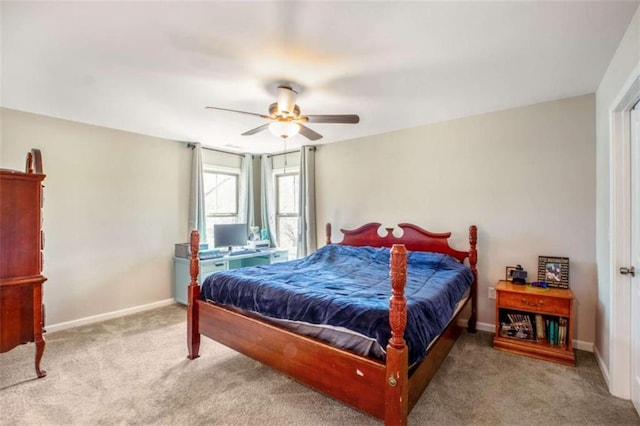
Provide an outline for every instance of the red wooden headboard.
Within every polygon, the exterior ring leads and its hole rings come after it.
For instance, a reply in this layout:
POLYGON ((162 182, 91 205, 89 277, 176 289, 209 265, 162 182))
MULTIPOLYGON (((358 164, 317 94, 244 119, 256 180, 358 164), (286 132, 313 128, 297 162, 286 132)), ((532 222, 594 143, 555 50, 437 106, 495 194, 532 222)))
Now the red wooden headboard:
MULTIPOLYGON (((476 247, 477 239, 477 229, 475 225, 470 226, 469 233, 470 251, 461 251, 451 248, 448 242, 451 232, 441 233, 435 233, 425 230, 418 226, 407 223, 402 223, 398 225, 404 233, 399 237, 392 235, 393 228, 386 228, 386 235, 381 236, 377 233, 381 223, 369 223, 353 230, 340 229, 344 235, 343 240, 337 244, 357 246, 391 247, 395 244, 404 244, 407 250, 414 251, 427 251, 447 254, 462 262, 468 257, 470 264, 475 266, 477 257, 476 247)), ((331 244, 331 224, 327 223, 326 228, 327 244, 331 244)))

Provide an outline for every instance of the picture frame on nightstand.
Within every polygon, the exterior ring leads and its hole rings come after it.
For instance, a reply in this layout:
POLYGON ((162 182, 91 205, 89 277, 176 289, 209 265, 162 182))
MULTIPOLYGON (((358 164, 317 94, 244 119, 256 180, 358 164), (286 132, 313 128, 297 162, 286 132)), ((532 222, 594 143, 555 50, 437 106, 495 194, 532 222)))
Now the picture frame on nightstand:
POLYGON ((506 266, 505 279, 505 281, 512 282, 513 282, 512 271, 516 270, 516 267, 514 266, 506 266))
POLYGON ((538 281, 546 283, 548 287, 552 287, 565 289, 569 288, 569 258, 565 257, 559 257, 539 256, 538 265, 538 281))

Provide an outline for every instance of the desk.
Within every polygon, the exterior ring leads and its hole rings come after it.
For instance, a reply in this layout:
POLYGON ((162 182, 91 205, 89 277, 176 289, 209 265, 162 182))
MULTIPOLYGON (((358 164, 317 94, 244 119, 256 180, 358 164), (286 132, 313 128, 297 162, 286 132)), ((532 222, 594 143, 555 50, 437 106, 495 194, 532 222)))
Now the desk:
MULTIPOLYGON (((214 272, 252 266, 283 262, 288 260, 288 249, 267 249, 257 252, 231 256, 225 256, 218 258, 199 260, 199 272, 198 281, 200 285, 206 277, 214 272)), ((174 257, 174 271, 173 296, 176 301, 183 304, 187 304, 188 300, 187 295, 187 288, 190 282, 190 268, 189 270, 190 259, 174 257)))

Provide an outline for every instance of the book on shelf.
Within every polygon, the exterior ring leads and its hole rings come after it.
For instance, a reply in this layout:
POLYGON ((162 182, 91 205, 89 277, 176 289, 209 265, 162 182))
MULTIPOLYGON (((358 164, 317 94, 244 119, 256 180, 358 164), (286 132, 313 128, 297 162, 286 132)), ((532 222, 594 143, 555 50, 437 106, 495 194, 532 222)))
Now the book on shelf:
POLYGON ((560 317, 548 317, 544 319, 544 326, 548 341, 550 345, 566 346, 567 342, 567 332, 568 322, 566 318, 560 317))
POLYGON ((547 341, 550 345, 563 347, 567 345, 567 334, 568 322, 567 318, 525 312, 511 311, 507 311, 501 316, 500 331, 500 336, 521 340, 531 341, 532 342, 547 341))
POLYGON ((500 329, 500 335, 503 337, 507 337, 521 340, 536 341, 536 332, 533 323, 535 323, 535 318, 531 315, 526 313, 513 312, 506 314, 507 321, 502 321, 500 329))
POLYGON ((546 337, 545 323, 542 315, 540 314, 536 314, 535 319, 536 329, 536 333, 537 339, 545 339, 546 337))
POLYGON ((566 318, 559 318, 559 337, 558 344, 561 346, 565 346, 567 345, 566 336, 567 326, 567 322, 566 318))

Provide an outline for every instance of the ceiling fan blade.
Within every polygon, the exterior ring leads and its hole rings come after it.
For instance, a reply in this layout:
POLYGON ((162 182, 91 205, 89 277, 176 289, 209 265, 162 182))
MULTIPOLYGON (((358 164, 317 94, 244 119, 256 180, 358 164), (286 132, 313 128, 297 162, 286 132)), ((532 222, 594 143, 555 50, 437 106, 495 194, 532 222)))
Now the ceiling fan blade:
POLYGON ((342 115, 307 115, 307 122, 312 123, 323 123, 346 124, 354 124, 359 123, 360 120, 358 115, 354 114, 344 114, 342 115))
POLYGON ((270 123, 267 123, 260 126, 250 130, 243 133, 242 132, 242 136, 254 135, 255 134, 264 130, 268 128, 269 124, 270 123))
POLYGON ((322 138, 322 135, 303 125, 299 124, 300 128, 299 133, 310 140, 314 141, 322 138))
POLYGON ((224 108, 208 106, 204 107, 207 109, 221 110, 224 111, 240 113, 250 115, 257 116, 263 118, 268 118, 270 117, 262 114, 236 110, 224 108))

